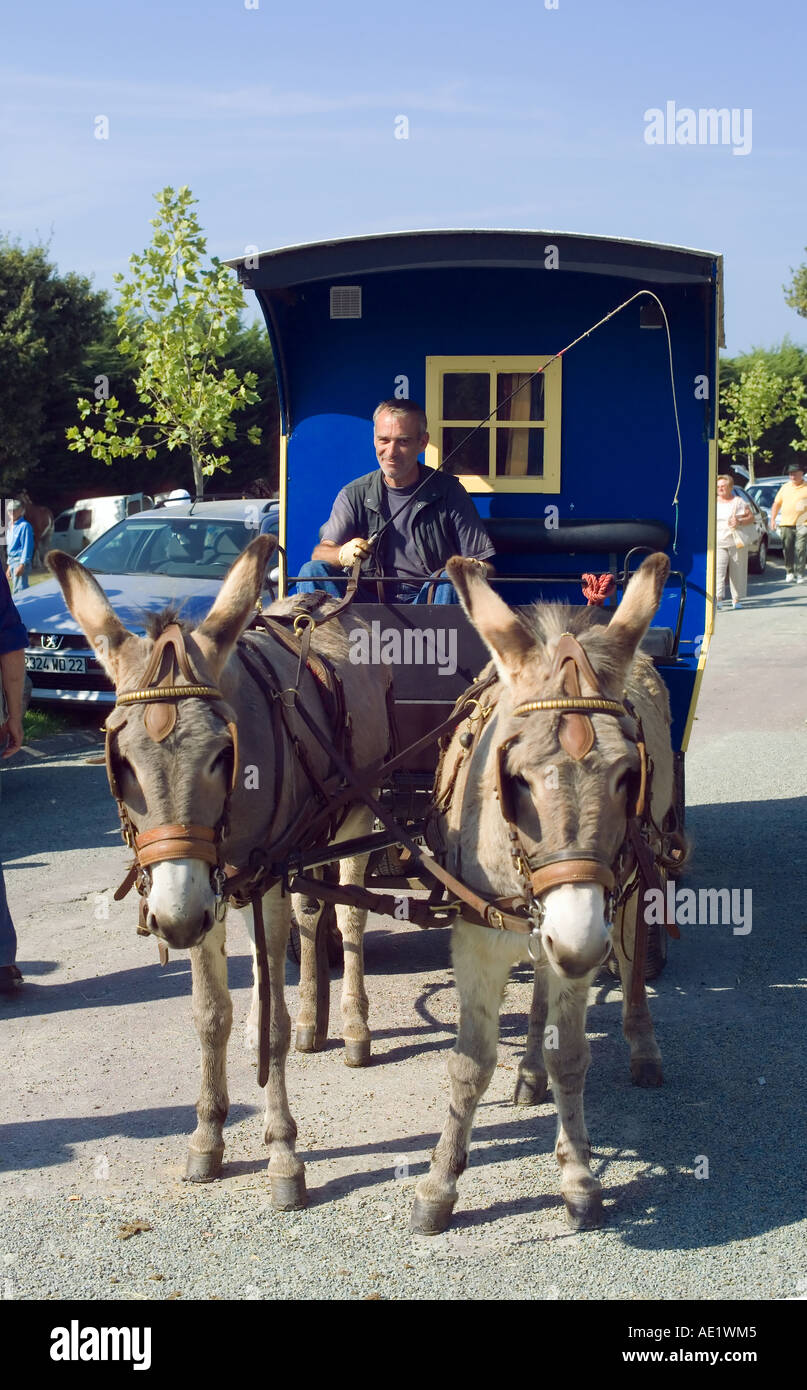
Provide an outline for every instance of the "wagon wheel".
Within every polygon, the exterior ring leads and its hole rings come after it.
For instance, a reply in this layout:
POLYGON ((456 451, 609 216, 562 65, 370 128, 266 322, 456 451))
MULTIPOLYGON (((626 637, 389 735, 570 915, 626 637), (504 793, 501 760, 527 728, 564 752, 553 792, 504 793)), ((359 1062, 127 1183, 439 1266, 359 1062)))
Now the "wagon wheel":
MULTIPOLYGON (((647 950, 644 977, 646 981, 658 978, 664 970, 667 959, 669 937, 664 924, 654 923, 648 926, 647 950)), ((662 889, 666 894, 666 885, 668 877, 668 871, 659 865, 658 871, 661 882, 662 889)))
MULTIPOLYGON (((663 971, 667 961, 669 936, 664 924, 654 923, 648 926, 647 948, 644 977, 646 981, 653 980, 659 977, 663 971)), ((611 975, 618 979, 620 978, 618 962, 613 948, 606 962, 606 968, 611 975)), ((668 871, 659 865, 658 870, 663 891, 666 891, 666 884, 669 876, 668 871)))
MULTIPOLYGON (((337 968, 343 965, 344 956, 342 938, 337 925, 334 904, 325 904, 319 921, 318 934, 324 932, 325 936, 328 966, 332 968, 337 968)), ((287 957, 299 967, 301 960, 299 926, 292 910, 291 926, 287 948, 287 957)))
MULTIPOLYGON (((663 829, 666 833, 675 832, 684 837, 686 812, 685 801, 685 755, 682 750, 674 754, 674 776, 673 803, 663 823, 663 829)), ((684 867, 684 858, 678 866, 669 865, 666 875, 676 881, 680 877, 684 867)))

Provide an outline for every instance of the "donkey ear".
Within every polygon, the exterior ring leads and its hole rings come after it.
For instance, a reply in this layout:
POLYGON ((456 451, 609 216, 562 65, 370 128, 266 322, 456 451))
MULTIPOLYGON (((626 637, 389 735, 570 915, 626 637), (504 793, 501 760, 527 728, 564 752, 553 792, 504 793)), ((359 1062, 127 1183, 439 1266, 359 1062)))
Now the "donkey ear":
POLYGON ((501 678, 505 683, 518 674, 528 659, 535 654, 536 640, 519 618, 489 586, 484 565, 477 561, 461 557, 454 557, 448 561, 446 568, 466 613, 491 651, 501 678))
POLYGON ((666 555, 660 552, 648 556, 631 578, 621 602, 618 607, 606 630, 608 644, 616 649, 619 656, 627 662, 631 661, 657 610, 670 569, 670 562, 666 555))
POLYGON ((267 564, 277 545, 274 536, 263 535, 255 538, 232 565, 209 613, 192 635, 217 678, 242 631, 253 613, 262 589, 267 564))
POLYGON ((84 632, 110 678, 117 686, 120 667, 128 643, 138 645, 138 639, 126 629, 110 605, 104 591, 92 573, 71 556, 58 550, 51 550, 46 557, 47 564, 62 589, 68 608, 84 632))

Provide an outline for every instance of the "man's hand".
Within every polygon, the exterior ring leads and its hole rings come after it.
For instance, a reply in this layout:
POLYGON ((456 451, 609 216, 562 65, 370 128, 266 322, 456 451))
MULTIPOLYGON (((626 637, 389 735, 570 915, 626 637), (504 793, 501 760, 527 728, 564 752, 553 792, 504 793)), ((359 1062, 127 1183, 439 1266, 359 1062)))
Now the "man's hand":
POLYGON ((22 720, 15 716, 10 716, 0 728, 0 743, 7 738, 8 742, 2 754, 3 759, 8 758, 18 751, 22 745, 23 739, 23 733, 22 720))
POLYGON ((358 537, 346 541, 338 550, 338 563, 345 569, 351 569, 358 555, 364 556, 370 553, 371 545, 367 540, 358 537))

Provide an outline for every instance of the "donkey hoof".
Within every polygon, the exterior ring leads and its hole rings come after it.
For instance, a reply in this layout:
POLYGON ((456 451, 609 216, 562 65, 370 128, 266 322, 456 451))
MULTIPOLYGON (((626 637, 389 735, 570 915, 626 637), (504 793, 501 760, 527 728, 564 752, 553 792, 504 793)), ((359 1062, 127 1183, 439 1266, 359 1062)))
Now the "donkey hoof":
POLYGON ((441 1201, 430 1201, 422 1199, 416 1196, 412 1208, 410 1218, 410 1230, 422 1235, 434 1235, 439 1234, 446 1230, 450 1223, 456 1199, 448 1199, 441 1201))
POLYGON ((547 1079, 545 1075, 530 1073, 520 1073, 517 1079, 513 1099, 514 1105, 525 1106, 538 1105, 545 1101, 547 1094, 547 1079))
POLYGON ((307 1204, 307 1196, 304 1172, 291 1177, 270 1175, 270 1188, 272 1205, 274 1209, 282 1211, 303 1209, 307 1204))
POLYGON ((595 1191, 588 1194, 572 1197, 564 1197, 566 1208, 566 1217, 568 1225, 575 1230, 593 1229, 603 1225, 604 1215, 602 1203, 602 1193, 595 1191))
POLYGON ((189 1182, 204 1183, 216 1180, 220 1177, 224 1150, 223 1146, 213 1151, 202 1152, 189 1148, 187 1158, 184 1180, 189 1182))
POLYGON ((347 1066, 353 1068, 359 1068, 369 1065, 371 1058, 371 1039, 345 1039, 345 1046, 344 1059, 347 1066))
POLYGON ((631 1061, 631 1078, 634 1085, 645 1088, 660 1087, 663 1083, 663 1072, 661 1062, 656 1059, 635 1059, 631 1061))
POLYGON ((298 1025, 296 1029, 295 1040, 295 1050, 301 1053, 312 1053, 322 1049, 322 1044, 318 1044, 316 1036, 316 1030, 314 1025, 298 1025))

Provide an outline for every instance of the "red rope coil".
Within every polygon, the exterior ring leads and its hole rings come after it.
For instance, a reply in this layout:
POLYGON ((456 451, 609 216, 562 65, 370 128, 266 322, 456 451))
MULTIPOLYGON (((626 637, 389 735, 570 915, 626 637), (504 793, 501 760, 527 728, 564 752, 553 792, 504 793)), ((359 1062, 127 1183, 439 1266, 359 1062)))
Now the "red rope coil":
POLYGON ((598 575, 591 573, 583 573, 582 578, 582 593, 587 602, 587 606, 602 606, 606 598, 610 596, 615 590, 615 581, 611 573, 606 572, 598 575))

